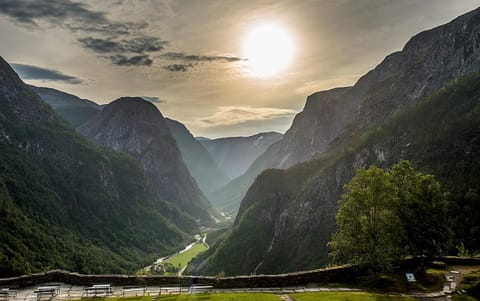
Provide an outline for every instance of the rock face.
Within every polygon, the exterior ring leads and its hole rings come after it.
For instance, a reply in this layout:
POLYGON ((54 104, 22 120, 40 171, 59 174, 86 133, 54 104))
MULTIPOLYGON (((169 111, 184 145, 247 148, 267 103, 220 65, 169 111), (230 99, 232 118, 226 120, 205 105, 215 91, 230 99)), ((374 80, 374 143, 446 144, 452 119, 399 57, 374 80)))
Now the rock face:
POLYGON ((257 158, 272 144, 278 141, 282 138, 282 134, 274 132, 267 132, 245 137, 233 137, 214 139, 199 138, 199 140, 204 147, 208 150, 221 169, 232 179, 242 175, 257 158))
POLYGON ((175 204, 180 208, 204 223, 211 223, 213 210, 210 204, 198 187, 195 181, 189 173, 182 159, 181 153, 160 111, 151 103, 139 97, 124 97, 116 100, 107 105, 96 117, 76 129, 81 133, 95 142, 106 147, 127 153, 138 160, 149 176, 155 188, 165 199, 175 204))
POLYGON ((32 90, 38 94, 42 99, 44 101, 51 106, 53 110, 75 128, 91 119, 100 112, 102 107, 96 103, 90 100, 80 98, 74 95, 50 88, 42 87, 29 86, 32 90))
POLYGON ((166 117, 166 122, 182 154, 183 159, 190 173, 196 181, 199 187, 207 197, 213 192, 227 183, 230 179, 217 165, 210 154, 200 142, 196 140, 183 123, 167 118, 166 117))
POLYGON ((209 249, 209 255, 199 267, 200 272, 214 274, 223 271, 227 274, 274 273, 319 267, 328 262, 326 244, 335 228, 335 216, 343 185, 351 179, 358 168, 374 164, 386 167, 396 163, 401 159, 411 160, 417 168, 436 175, 444 187, 454 195, 451 200, 454 208, 470 208, 465 211, 478 217, 467 217, 459 209, 457 228, 456 237, 462 237, 475 248, 479 247, 476 231, 480 225, 472 220, 478 220, 479 204, 477 198, 470 195, 480 192, 476 169, 480 152, 478 96, 480 92, 480 77, 476 74, 459 79, 459 76, 480 71, 480 8, 443 26, 421 33, 410 40, 402 51, 390 55, 378 66, 360 79, 355 86, 317 93, 309 97, 303 112, 297 115, 292 126, 281 141, 271 146, 250 168, 245 175, 235 180, 246 186, 254 175, 269 167, 287 167, 306 160, 317 159, 282 170, 266 170, 254 181, 242 201, 234 228, 213 248, 209 249), (437 93, 432 93, 446 85, 445 89, 437 93))
POLYGON ((132 273, 151 259, 171 253, 189 240, 189 235, 199 230, 196 222, 173 205, 161 199, 138 163, 124 154, 98 147, 66 125, 41 98, 25 85, 5 61, 0 57, 0 233, 1 240, 0 257, 0 277, 43 271, 50 268, 58 268, 87 273, 132 273))
POLYGON ((291 127, 284 135, 282 140, 274 144, 258 159, 250 167, 244 174, 221 189, 212 198, 212 202, 238 204, 245 194, 257 175, 267 168, 288 168, 296 164, 316 158, 326 151, 359 138, 364 131, 382 123, 404 107, 439 89, 451 80, 480 68, 480 9, 476 9, 442 26, 421 33, 411 38, 402 50, 388 56, 376 68, 365 75, 352 87, 340 88, 316 93, 308 97, 303 111, 296 116, 291 127))

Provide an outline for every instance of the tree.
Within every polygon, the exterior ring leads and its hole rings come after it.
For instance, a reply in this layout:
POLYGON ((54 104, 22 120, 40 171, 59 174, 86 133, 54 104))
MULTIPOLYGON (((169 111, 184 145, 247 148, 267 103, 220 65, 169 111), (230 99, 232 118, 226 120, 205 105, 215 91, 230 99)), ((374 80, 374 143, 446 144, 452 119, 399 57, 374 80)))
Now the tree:
POLYGON ((449 230, 447 224, 447 216, 448 206, 446 195, 442 192, 439 184, 432 175, 426 175, 414 170, 408 161, 402 161, 391 168, 389 172, 394 186, 396 196, 398 199, 397 214, 403 226, 405 236, 404 241, 408 254, 420 257, 437 255, 443 251, 449 236, 449 230))
POLYGON ((345 185, 345 192, 341 197, 339 210, 336 217, 337 230, 329 244, 333 256, 338 262, 365 263, 372 265, 375 271, 379 272, 387 266, 391 260, 397 258, 401 252, 399 248, 402 236, 398 234, 402 227, 399 219, 395 211, 397 201, 391 179, 391 175, 372 165, 369 169, 359 169, 351 182, 345 185))
POLYGON ((441 253, 448 238, 447 215, 448 204, 439 184, 433 176, 423 174, 414 170, 408 161, 401 161, 389 170, 384 171, 375 166, 365 169, 358 170, 352 181, 345 186, 345 192, 341 197, 339 210, 336 217, 337 231, 333 236, 329 245, 332 250, 331 254, 337 262, 366 263, 371 265, 377 273, 387 267, 391 261, 405 255, 421 256, 423 269, 423 255, 430 256, 441 253))

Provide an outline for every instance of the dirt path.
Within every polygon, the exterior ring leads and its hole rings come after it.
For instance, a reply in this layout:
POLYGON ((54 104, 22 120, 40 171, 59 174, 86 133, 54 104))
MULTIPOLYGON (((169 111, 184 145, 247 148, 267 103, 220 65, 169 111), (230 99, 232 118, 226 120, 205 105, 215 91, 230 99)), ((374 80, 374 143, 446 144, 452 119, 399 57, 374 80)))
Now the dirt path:
POLYGON ((480 270, 480 266, 450 266, 448 271, 446 271, 444 275, 445 279, 444 285, 442 291, 427 293, 409 294, 409 296, 417 298, 420 300, 441 301, 446 301, 451 300, 450 295, 454 293, 458 289, 461 282, 464 276, 470 273, 475 271, 480 270))
POLYGON ((284 294, 280 296, 283 301, 295 301, 289 296, 290 295, 284 294))

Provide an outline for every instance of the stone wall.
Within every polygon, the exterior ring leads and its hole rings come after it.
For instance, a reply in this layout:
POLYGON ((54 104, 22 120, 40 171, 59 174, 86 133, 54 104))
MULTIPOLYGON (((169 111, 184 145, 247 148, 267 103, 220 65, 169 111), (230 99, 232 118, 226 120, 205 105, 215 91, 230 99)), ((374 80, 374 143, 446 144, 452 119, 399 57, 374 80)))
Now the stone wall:
MULTIPOLYGON (((275 275, 261 275, 228 277, 188 276, 155 276, 101 275, 85 275, 58 270, 16 277, 0 279, 0 286, 9 286, 24 287, 37 285, 42 283, 55 282, 59 282, 87 286, 98 283, 109 283, 115 286, 140 285, 156 286, 169 285, 174 285, 189 286, 192 284, 198 284, 211 285, 217 288, 236 288, 259 287, 280 287, 299 286, 313 284, 322 284, 354 281, 358 276, 366 274, 368 270, 365 266, 351 265, 346 265, 337 267, 275 275)), ((444 262, 448 265, 480 265, 480 258, 439 257, 434 260, 444 262)), ((400 268, 405 269, 412 268, 418 266, 417 260, 411 259, 406 259, 396 263, 400 268)))
POLYGON ((221 278, 217 277, 201 276, 157 276, 97 275, 85 275, 58 270, 16 277, 0 279, 0 286, 9 286, 24 287, 37 285, 43 283, 54 282, 71 283, 69 284, 88 286, 97 283, 108 283, 116 286, 139 285, 157 286, 168 285, 174 285, 189 286, 192 284, 198 284, 211 285, 217 288, 234 288, 257 287, 283 287, 299 285, 317 284, 333 282, 342 282, 355 279, 362 271, 362 267, 349 265, 339 267, 300 272, 275 275, 261 275, 245 276, 225 277, 221 278))

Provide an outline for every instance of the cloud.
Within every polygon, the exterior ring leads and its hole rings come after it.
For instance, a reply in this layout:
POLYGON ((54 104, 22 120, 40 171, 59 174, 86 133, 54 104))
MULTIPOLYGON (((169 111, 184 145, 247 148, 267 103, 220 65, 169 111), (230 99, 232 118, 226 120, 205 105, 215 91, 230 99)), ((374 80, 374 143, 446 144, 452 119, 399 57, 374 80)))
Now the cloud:
POLYGON ((147 36, 141 32, 150 25, 146 22, 114 22, 108 19, 105 13, 90 10, 87 5, 69 0, 0 0, 0 13, 9 17, 18 23, 32 29, 40 28, 39 22, 43 21, 69 30, 79 36, 78 40, 81 46, 100 54, 108 53, 113 55, 100 57, 109 58, 112 63, 119 66, 151 66, 154 60, 145 53, 162 51, 169 43, 157 37, 147 36))
POLYGON ((89 10, 85 4, 74 2, 67 0, 1 0, 0 13, 8 16, 18 22, 28 26, 38 26, 37 21, 44 20, 57 24, 61 24, 67 21, 74 21, 86 24, 91 23, 108 23, 106 16, 102 13, 89 10))
POLYGON ((237 57, 225 56, 220 56, 198 55, 192 55, 186 54, 182 52, 170 52, 157 56, 160 58, 171 60, 179 60, 189 62, 212 62, 216 61, 225 62, 234 62, 241 61, 245 60, 245 59, 237 57))
POLYGON ((83 82, 80 78, 73 76, 64 74, 59 71, 55 70, 48 69, 36 66, 23 64, 10 64, 13 68, 19 75, 22 79, 27 80, 57 81, 65 82, 72 84, 79 84, 83 82))
POLYGON ((115 41, 111 39, 107 38, 108 39, 90 37, 82 38, 78 40, 84 47, 92 50, 95 52, 100 53, 123 52, 138 53, 142 54, 146 52, 154 52, 163 50, 168 43, 168 42, 155 37, 148 36, 144 36, 131 39, 126 39, 119 41, 115 41))
POLYGON ((64 25, 68 29, 75 33, 82 32, 93 34, 101 34, 113 38, 135 34, 148 27, 150 23, 144 22, 114 22, 108 21, 105 23, 100 24, 82 23, 76 24, 72 23, 68 23, 64 25))
POLYGON ((153 64, 153 60, 147 55, 139 55, 128 57, 126 55, 118 54, 109 57, 113 64, 117 65, 118 66, 150 66, 153 64))
POLYGON ((172 72, 185 72, 189 69, 194 67, 194 65, 192 64, 171 64, 173 65, 168 65, 161 67, 165 70, 172 72))
POLYGON ((180 64, 173 64, 164 66, 163 69, 172 72, 185 72, 201 63, 221 62, 226 63, 243 61, 244 59, 238 57, 224 56, 198 55, 192 55, 181 52, 169 52, 156 56, 161 59, 181 61, 183 62, 180 64))
POLYGON ((118 42, 113 41, 109 39, 104 39, 89 37, 85 37, 87 38, 82 38, 78 40, 83 46, 84 47, 93 50, 94 52, 101 53, 117 52, 121 52, 124 50, 123 49, 122 45, 118 42))
POLYGON ((111 37, 126 36, 147 28, 149 24, 145 21, 139 22, 113 22, 107 18, 106 13, 91 10, 84 3, 74 2, 70 0, 1 0, 0 13, 9 17, 16 22, 29 28, 40 28, 39 21, 43 21, 66 28, 75 33, 82 32, 103 34, 111 37))
POLYGON ((154 103, 166 103, 167 101, 166 99, 162 99, 158 97, 152 96, 142 96, 140 97, 147 101, 154 103))
POLYGON ((238 106, 240 107, 230 106, 219 107, 217 112, 210 116, 199 120, 200 125, 207 127, 232 125, 239 124, 251 121, 259 121, 294 116, 297 112, 289 109, 285 109, 262 107, 238 106))

